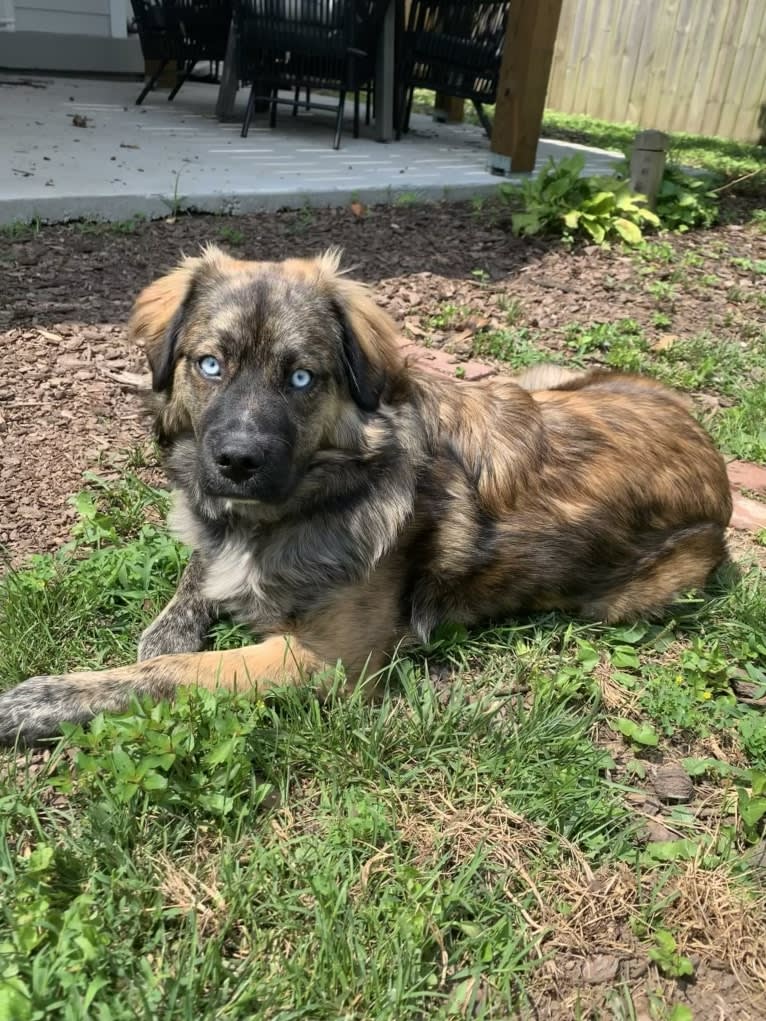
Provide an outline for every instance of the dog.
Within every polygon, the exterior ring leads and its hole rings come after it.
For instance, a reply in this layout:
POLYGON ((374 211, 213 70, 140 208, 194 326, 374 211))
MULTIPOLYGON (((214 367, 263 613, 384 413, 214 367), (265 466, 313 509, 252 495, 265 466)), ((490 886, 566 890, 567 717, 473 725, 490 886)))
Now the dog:
POLYGON ((723 559, 732 503, 724 462, 680 396, 651 379, 629 374, 541 366, 516 380, 450 381, 427 373, 403 359, 394 323, 376 304, 367 288, 340 272, 338 253, 281 262, 242 262, 211 246, 147 287, 137 299, 128 332, 147 353, 156 399, 156 429, 174 491, 171 528, 194 550, 174 598, 141 638, 137 664, 105 670, 30 678, 0 697, 0 738, 33 740, 56 732, 63 721, 84 722, 100 711, 125 711, 133 697, 170 698, 179 684, 258 692, 310 680, 321 690, 342 664, 347 685, 377 674, 401 646, 426 641, 442 621, 471 625, 528 611, 559 611, 608 623, 659 614, 682 593, 702 587, 723 559), (248 623, 264 640, 236 651, 203 651, 210 623, 224 611, 248 623))

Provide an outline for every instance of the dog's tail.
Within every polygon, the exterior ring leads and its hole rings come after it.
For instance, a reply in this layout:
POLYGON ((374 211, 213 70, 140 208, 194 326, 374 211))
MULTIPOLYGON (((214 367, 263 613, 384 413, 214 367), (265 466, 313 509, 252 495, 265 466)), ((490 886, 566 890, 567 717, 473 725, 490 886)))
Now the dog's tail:
POLYGON ((530 392, 555 389, 566 384, 570 384, 575 380, 585 377, 589 373, 582 369, 570 369, 550 363, 546 363, 530 367, 518 376, 512 377, 512 381, 523 389, 530 392))

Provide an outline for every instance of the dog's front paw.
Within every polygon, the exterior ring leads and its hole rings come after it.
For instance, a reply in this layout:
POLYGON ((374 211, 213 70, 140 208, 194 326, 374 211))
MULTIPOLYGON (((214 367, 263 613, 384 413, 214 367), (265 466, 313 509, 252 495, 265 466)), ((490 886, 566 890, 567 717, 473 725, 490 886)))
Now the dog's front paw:
POLYGON ((146 660, 153 660, 160 655, 177 655, 183 652, 197 652, 204 647, 210 618, 206 613, 197 610, 197 606, 179 606, 172 603, 166 609, 142 634, 138 644, 138 662, 142 664, 146 660))
POLYGON ((68 682, 65 676, 46 676, 31 677, 0 696, 0 743, 13 743, 17 738, 28 743, 58 733, 62 722, 84 723, 93 715, 77 686, 68 682))

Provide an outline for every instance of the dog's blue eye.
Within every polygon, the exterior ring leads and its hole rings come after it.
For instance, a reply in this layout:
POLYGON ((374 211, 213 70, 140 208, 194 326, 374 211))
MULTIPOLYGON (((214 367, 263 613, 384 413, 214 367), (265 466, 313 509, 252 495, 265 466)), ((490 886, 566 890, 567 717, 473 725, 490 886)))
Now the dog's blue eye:
POLYGON ((203 377, 210 379, 216 379, 221 377, 221 366, 218 360, 212 356, 204 356, 198 360, 198 366, 203 377))
POLYGON ((291 386, 296 389, 304 389, 309 386, 313 378, 312 374, 309 370, 301 369, 297 369, 292 374, 290 378, 291 386))

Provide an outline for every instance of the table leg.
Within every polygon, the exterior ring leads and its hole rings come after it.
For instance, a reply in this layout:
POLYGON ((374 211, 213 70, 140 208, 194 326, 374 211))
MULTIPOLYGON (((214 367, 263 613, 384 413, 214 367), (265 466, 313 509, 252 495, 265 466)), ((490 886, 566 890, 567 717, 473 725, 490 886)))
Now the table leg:
POLYGON ((395 74, 396 25, 397 13, 396 8, 397 0, 390 0, 384 19, 381 33, 378 42, 377 65, 375 85, 375 102, 376 114, 375 123, 377 140, 383 142, 392 141, 394 136, 395 74))
POLYGON ((239 71, 237 57, 237 36, 233 18, 229 30, 227 46, 224 62, 224 66, 215 109, 215 115, 220 121, 234 120, 234 109, 239 79, 239 71))

